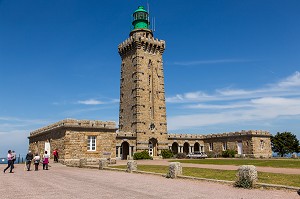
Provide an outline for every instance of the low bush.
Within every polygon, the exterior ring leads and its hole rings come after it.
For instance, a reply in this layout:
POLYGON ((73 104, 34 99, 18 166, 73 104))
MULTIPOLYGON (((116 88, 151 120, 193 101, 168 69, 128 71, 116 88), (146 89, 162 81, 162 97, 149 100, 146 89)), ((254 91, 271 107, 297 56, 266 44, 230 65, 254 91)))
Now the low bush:
POLYGON ((228 158, 232 158, 236 156, 235 155, 238 153, 234 150, 229 149, 222 152, 222 157, 228 158))
POLYGON ((186 154, 184 153, 178 153, 177 155, 176 153, 176 158, 179 159, 185 159, 186 158, 186 154))
POLYGON ((133 158, 135 160, 147 159, 151 159, 153 158, 149 155, 148 151, 141 151, 143 152, 138 152, 134 153, 133 158))
POLYGON ((171 158, 173 157, 173 152, 170 150, 162 150, 161 154, 164 159, 171 158))

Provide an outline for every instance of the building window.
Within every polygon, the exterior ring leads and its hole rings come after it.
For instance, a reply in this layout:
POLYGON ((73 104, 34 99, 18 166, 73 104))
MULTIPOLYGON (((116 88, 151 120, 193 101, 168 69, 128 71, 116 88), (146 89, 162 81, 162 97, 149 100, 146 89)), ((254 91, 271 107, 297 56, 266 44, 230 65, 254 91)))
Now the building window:
POLYGON ((88 136, 87 145, 87 151, 96 151, 96 136, 88 136))
MULTIPOLYGON (((150 61, 149 59, 148 65, 148 69, 151 69, 152 63, 151 59, 150 61)), ((146 48, 149 46, 147 44, 147 47, 146 48)), ((148 49, 146 49, 146 50, 147 50, 148 49)))
POLYGON ((225 151, 227 150, 227 142, 223 142, 222 148, 224 152, 225 151))
POLYGON ((213 151, 213 143, 209 143, 209 151, 213 151))
POLYGON ((260 140, 260 149, 263 150, 265 145, 264 141, 262 140, 260 140))

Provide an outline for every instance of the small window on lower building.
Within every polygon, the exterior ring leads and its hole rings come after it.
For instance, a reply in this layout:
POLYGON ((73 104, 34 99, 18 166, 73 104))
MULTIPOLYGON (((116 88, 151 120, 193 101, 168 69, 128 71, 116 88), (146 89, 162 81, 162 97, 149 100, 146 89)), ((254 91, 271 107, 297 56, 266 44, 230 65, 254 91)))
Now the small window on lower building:
POLYGON ((209 143, 209 151, 213 151, 213 143, 209 143))
POLYGON ((260 149, 263 150, 264 148, 265 143, 264 142, 263 140, 260 140, 260 149))
POLYGON ((224 152, 225 151, 227 150, 227 142, 223 142, 222 148, 224 152))
POLYGON ((96 136, 88 136, 87 145, 87 151, 96 151, 96 136))

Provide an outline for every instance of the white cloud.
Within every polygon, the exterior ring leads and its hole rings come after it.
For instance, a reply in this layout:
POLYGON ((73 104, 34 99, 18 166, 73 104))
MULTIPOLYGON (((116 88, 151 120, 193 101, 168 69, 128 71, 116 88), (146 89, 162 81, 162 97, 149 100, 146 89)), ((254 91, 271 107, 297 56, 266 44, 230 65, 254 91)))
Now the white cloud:
POLYGON ((174 96, 166 98, 166 102, 171 103, 190 103, 201 102, 224 101, 250 99, 264 97, 270 97, 268 96, 274 97, 293 96, 300 95, 300 73, 297 71, 292 75, 282 80, 275 84, 271 84, 257 89, 252 90, 238 89, 227 89, 229 88, 222 89, 218 89, 212 94, 208 94, 202 91, 190 92, 182 94, 177 94, 174 96))
POLYGON ((296 71, 292 76, 290 76, 282 81, 278 83, 278 87, 283 88, 296 87, 300 87, 300 72, 296 71))
POLYGON ((96 105, 109 104, 118 103, 119 101, 119 99, 111 99, 106 101, 102 101, 94 99, 90 99, 86 100, 81 100, 77 101, 77 104, 92 105, 96 105))
POLYGON ((207 108, 216 109, 214 108, 225 109, 217 113, 209 113, 197 114, 183 115, 171 117, 168 118, 169 130, 181 129, 186 128, 197 127, 221 124, 229 124, 227 123, 235 124, 239 124, 240 122, 253 121, 261 121, 265 120, 274 119, 282 116, 287 117, 300 116, 300 98, 295 99, 279 98, 261 98, 259 99, 250 100, 249 105, 250 109, 240 109, 245 107, 243 106, 230 106, 228 107, 232 108, 227 110, 228 106, 212 106, 204 107, 207 108))
POLYGON ((99 100, 91 99, 88 100, 78 101, 79 104, 90 105, 96 105, 103 104, 105 103, 99 100))
POLYGON ((212 126, 223 124, 234 124, 238 125, 243 122, 269 123, 265 121, 284 117, 285 118, 294 118, 300 116, 300 72, 296 72, 292 75, 283 79, 275 84, 271 84, 254 90, 236 89, 222 89, 216 90, 214 94, 210 95, 200 91, 181 94, 166 99, 168 103, 179 103, 183 104, 183 107, 189 109, 188 114, 181 112, 180 115, 168 117, 168 128, 172 130, 197 127, 212 126))

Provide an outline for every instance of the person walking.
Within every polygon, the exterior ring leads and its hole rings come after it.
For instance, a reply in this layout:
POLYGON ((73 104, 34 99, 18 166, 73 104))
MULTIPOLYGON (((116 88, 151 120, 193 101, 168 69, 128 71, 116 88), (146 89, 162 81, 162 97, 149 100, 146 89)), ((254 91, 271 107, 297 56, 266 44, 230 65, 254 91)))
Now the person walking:
POLYGON ((43 170, 48 170, 48 167, 50 155, 46 153, 48 152, 46 150, 43 156, 43 170))
POLYGON ((8 166, 3 170, 4 174, 8 168, 10 168, 10 172, 8 173, 13 173, 12 169, 13 171, 13 162, 12 157, 13 159, 11 150, 8 150, 7 158, 8 162, 8 166))
POLYGON ((14 166, 16 159, 16 154, 14 150, 13 150, 11 154, 12 156, 12 166, 14 170, 14 166))
POLYGON ((53 152, 54 160, 54 162, 58 162, 58 150, 56 148, 53 152))
POLYGON ((27 171, 30 171, 31 164, 33 157, 33 153, 32 155, 31 151, 29 151, 26 156, 26 165, 27 171))
POLYGON ((40 160, 40 155, 39 157, 38 153, 36 153, 33 159, 35 167, 35 171, 38 171, 38 168, 40 160))

